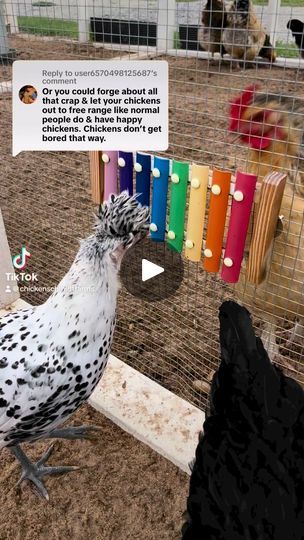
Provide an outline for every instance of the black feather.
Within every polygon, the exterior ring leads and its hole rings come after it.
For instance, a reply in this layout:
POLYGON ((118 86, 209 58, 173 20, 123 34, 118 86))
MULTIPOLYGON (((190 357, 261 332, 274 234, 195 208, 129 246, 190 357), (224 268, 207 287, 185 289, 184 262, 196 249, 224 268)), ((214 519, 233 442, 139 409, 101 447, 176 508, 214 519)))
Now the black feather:
POLYGON ((300 385, 272 365, 260 339, 255 336, 249 312, 234 302, 228 301, 222 304, 219 314, 220 330, 221 364, 212 382, 211 393, 211 414, 204 423, 204 434, 197 447, 196 458, 191 477, 187 509, 189 518, 183 529, 183 540, 299 540, 304 538, 304 513, 302 492, 304 485, 304 394, 300 385))
POLYGON ((304 24, 302 21, 295 19, 290 19, 287 24, 287 28, 291 30, 292 34, 295 39, 295 42, 300 52, 300 54, 304 59, 304 24))

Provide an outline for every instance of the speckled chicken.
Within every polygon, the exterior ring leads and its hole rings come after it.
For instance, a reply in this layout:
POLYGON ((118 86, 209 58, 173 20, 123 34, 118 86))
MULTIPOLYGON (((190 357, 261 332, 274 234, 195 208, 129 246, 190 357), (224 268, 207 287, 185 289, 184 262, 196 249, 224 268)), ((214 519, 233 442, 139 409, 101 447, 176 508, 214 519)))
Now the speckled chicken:
POLYGON ((215 52, 219 52, 222 57, 225 52, 222 42, 222 35, 223 29, 227 24, 227 15, 224 3, 222 0, 208 0, 202 12, 202 18, 201 20, 202 24, 199 28, 198 33, 198 39, 199 43, 204 50, 211 53, 213 58, 215 52))
MULTIPOLYGON (((227 26, 223 31, 222 40, 223 45, 228 54, 234 59, 245 62, 252 61, 259 55, 259 53, 267 44, 266 36, 267 34, 261 23, 258 19, 251 0, 234 0, 230 8, 227 13, 227 26)), ((270 59, 274 60, 276 56, 272 57, 270 54, 270 59)), ((240 68, 239 61, 236 66, 240 68)))
POLYGON ((61 424, 90 396, 104 372, 110 352, 115 323, 117 294, 119 287, 118 274, 122 258, 129 247, 148 232, 148 209, 138 204, 136 197, 124 193, 112 197, 102 205, 95 226, 95 232, 82 242, 73 264, 54 292, 44 304, 24 310, 8 314, 0 319, 0 448, 8 447, 22 464, 23 472, 20 481, 27 479, 33 482, 41 495, 48 499, 48 493, 42 479, 45 475, 75 470, 75 467, 48 467, 44 465, 50 454, 50 450, 35 464, 30 462, 19 445, 24 442, 48 438, 89 438, 94 435, 94 428, 88 426, 60 428, 61 424))
POLYGON ((219 309, 221 364, 213 379, 210 394, 210 413, 204 424, 204 430, 196 450, 196 456, 191 477, 187 508, 188 518, 183 529, 183 540, 299 540, 304 538, 304 509, 303 505, 304 469, 304 393, 300 385, 284 374, 271 363, 260 339, 255 336, 249 312, 235 302, 225 301, 219 309))

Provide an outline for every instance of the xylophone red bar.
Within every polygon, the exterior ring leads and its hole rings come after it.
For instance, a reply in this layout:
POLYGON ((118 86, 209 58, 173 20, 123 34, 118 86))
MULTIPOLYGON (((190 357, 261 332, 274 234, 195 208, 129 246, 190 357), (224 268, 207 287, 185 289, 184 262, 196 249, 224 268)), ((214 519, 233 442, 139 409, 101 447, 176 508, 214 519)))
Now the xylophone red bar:
POLYGON ((236 177, 235 189, 232 202, 230 218, 223 264, 221 276, 224 281, 231 283, 236 283, 239 278, 244 252, 246 238, 250 217, 253 202, 257 179, 256 175, 245 173, 238 171, 236 177))

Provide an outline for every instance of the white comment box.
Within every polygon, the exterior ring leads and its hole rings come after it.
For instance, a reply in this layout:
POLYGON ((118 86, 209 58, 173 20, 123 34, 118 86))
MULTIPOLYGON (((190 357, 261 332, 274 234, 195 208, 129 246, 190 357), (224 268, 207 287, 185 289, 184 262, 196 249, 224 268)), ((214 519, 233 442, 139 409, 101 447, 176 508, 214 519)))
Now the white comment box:
POLYGON ((13 69, 13 157, 22 151, 57 151, 120 150, 130 151, 141 150, 166 150, 168 146, 168 65, 166 61, 94 61, 14 61, 13 69))

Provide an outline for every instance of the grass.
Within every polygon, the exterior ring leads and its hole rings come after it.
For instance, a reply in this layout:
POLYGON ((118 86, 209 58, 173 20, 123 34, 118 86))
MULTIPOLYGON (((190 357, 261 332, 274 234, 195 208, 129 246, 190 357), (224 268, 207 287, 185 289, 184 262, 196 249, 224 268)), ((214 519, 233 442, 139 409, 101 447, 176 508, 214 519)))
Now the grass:
POLYGON ((295 44, 291 43, 285 43, 279 40, 276 43, 276 48, 277 56, 281 57, 290 58, 299 58, 299 50, 295 44))
MULTIPOLYGON (((281 6, 299 7, 303 7, 304 9, 304 0, 281 0, 281 6)), ((254 4, 257 5, 264 6, 268 5, 268 0, 253 0, 254 4)))
MULTIPOLYGON (((292 6, 303 7, 304 9, 304 0, 281 0, 281 5, 284 6, 292 6)), ((259 5, 266 5, 268 4, 268 0, 253 0, 254 4, 259 5)), ((198 0, 175 0, 178 2, 193 2, 198 0)))
POLYGON ((57 19, 52 19, 45 17, 35 17, 19 16, 18 21, 19 31, 31 34, 49 36, 55 36, 73 38, 78 38, 78 27, 77 22, 57 19))

